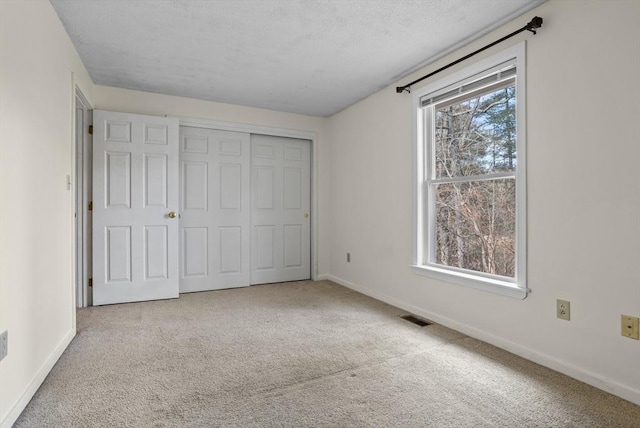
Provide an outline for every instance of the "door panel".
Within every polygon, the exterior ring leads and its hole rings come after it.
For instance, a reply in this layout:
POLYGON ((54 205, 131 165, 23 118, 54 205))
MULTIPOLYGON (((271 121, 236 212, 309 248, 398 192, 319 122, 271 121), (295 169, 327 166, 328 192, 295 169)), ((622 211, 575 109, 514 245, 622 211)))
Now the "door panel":
POLYGON ((107 270, 106 283, 123 282, 131 282, 131 227, 121 227, 106 227, 107 239, 106 245, 107 247, 107 255, 106 264, 107 270))
POLYGON ((249 134, 188 127, 180 127, 180 150, 182 202, 181 278, 180 292, 189 292, 248 286, 250 279, 250 242, 249 238, 250 222, 250 141, 249 134))
POLYGON ((182 276, 181 286, 184 282, 184 278, 204 277, 208 276, 208 227, 182 227, 182 243, 181 247, 182 257, 182 276))
POLYGON ((168 156, 165 154, 144 154, 144 207, 153 207, 168 208, 167 203, 167 197, 168 191, 167 187, 168 181, 167 173, 168 165, 168 156))
POLYGON ((101 111, 95 110, 94 115, 93 183, 94 210, 93 215, 93 236, 94 242, 93 265, 93 304, 97 305, 178 297, 178 219, 168 217, 169 211, 178 209, 178 123, 176 119, 101 111))
POLYGON ((242 228, 237 226, 231 226, 227 227, 219 227, 220 257, 220 273, 239 273, 242 269, 242 228))
POLYGON ((301 225, 283 225, 283 232, 284 240, 283 238, 284 262, 284 268, 302 267, 302 249, 303 233, 301 225))
POLYGON ((219 181, 220 189, 220 209, 225 210, 239 210, 241 206, 242 190, 241 192, 242 180, 242 176, 241 165, 237 164, 220 164, 220 177, 219 181))
POLYGON ((111 152, 106 152, 105 163, 106 177, 105 175, 107 195, 106 208, 122 207, 127 208, 131 208, 131 153, 111 152))
POLYGON ((270 210, 274 208, 274 188, 275 172, 273 167, 269 167, 255 166, 253 170, 254 176, 254 181, 253 179, 254 186, 252 190, 254 199, 254 207, 257 209, 263 209, 270 210))
POLYGON ((207 211, 208 207, 208 162, 185 161, 181 161, 183 174, 182 172, 183 191, 181 195, 182 202, 181 206, 184 213, 191 210, 196 210, 207 211))
POLYGON ((252 160, 252 212, 251 216, 252 246, 251 251, 252 261, 251 284, 256 284, 310 279, 310 165, 311 141, 279 137, 251 135, 252 160))
POLYGON ((252 264, 254 271, 267 270, 273 270, 275 267, 274 260, 275 248, 274 235, 275 225, 266 225, 255 225, 253 229, 253 253, 255 256, 252 264))
POLYGON ((168 279, 168 233, 167 226, 145 226, 144 252, 145 256, 144 262, 145 266, 145 279, 168 279))
POLYGON ((300 210, 302 207, 302 195, 301 191, 302 179, 302 171, 298 168, 283 168, 283 200, 284 204, 283 208, 286 210, 300 210))

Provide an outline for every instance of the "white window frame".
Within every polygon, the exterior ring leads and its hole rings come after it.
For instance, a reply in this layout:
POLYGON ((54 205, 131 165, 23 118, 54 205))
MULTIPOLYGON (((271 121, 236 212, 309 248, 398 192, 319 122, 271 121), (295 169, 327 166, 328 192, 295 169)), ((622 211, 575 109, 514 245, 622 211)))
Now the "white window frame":
POLYGON ((526 47, 524 41, 474 64, 444 77, 413 92, 414 173, 414 258, 412 268, 415 273, 426 276, 515 298, 524 299, 529 292, 526 281, 526 91, 526 47), (475 271, 457 268, 435 263, 428 249, 430 242, 430 223, 433 217, 433 207, 429 199, 427 160, 428 141, 425 135, 425 109, 421 105, 421 98, 449 87, 459 86, 462 82, 514 59, 517 71, 516 80, 516 151, 517 155, 516 182, 516 262, 514 278, 493 275, 475 271))

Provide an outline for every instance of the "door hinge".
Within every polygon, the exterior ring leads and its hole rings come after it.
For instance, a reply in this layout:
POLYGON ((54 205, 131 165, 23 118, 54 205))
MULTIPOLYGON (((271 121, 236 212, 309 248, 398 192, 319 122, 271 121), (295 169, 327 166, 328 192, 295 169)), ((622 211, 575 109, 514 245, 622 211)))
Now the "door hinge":
POLYGON ((93 280, 94 279, 90 278, 88 280, 88 287, 92 287, 93 285, 93 280))
POLYGON ((88 128, 88 133, 89 135, 93 135, 93 125, 89 125, 88 128))
POLYGON ((88 203, 88 208, 87 206, 88 211, 92 211, 93 209, 93 203, 92 201, 88 203))

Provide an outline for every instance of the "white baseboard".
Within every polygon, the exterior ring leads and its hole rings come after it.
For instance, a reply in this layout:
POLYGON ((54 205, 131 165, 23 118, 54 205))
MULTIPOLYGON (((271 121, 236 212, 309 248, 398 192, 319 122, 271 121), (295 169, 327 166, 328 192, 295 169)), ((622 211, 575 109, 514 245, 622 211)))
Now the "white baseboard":
POLYGON ((74 328, 68 332, 48 357, 34 376, 18 401, 13 405, 9 411, 4 417, 0 423, 0 428, 10 428, 15 422, 26 407, 51 370, 73 339, 76 333, 76 329, 74 328))
POLYGON ((412 304, 402 301, 379 292, 370 290, 332 275, 321 275, 323 280, 329 280, 366 295, 397 307, 462 333, 500 348, 531 361, 561 373, 636 404, 640 406, 640 390, 627 386, 571 364, 510 341, 498 336, 457 321, 420 308, 412 304))

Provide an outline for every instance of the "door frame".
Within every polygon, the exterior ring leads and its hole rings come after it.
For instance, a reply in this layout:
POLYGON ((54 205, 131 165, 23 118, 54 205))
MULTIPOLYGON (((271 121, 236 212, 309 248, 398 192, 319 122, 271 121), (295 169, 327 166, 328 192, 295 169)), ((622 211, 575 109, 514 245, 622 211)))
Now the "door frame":
POLYGON ((315 281, 318 275, 318 253, 317 249, 318 245, 318 224, 317 220, 318 216, 317 167, 318 158, 317 153, 317 141, 318 137, 317 132, 298 130, 240 123, 187 117, 174 115, 167 115, 167 117, 176 118, 179 120, 179 126, 203 128, 266 135, 280 137, 284 137, 311 140, 311 252, 311 279, 315 281))
POLYGON ((75 218, 75 249, 74 253, 75 265, 75 306, 79 308, 90 306, 92 302, 89 286, 89 280, 91 269, 91 259, 88 251, 91 247, 91 231, 88 220, 90 213, 87 206, 91 200, 91 185, 92 163, 91 159, 92 137, 89 132, 89 126, 93 124, 92 115, 93 108, 79 87, 75 85, 73 110, 74 132, 74 166, 73 171, 75 184, 73 197, 75 218), (76 122, 76 111, 79 107, 84 111, 82 124, 80 128, 76 122), (78 129, 82 130, 82 135, 78 135, 78 129))

